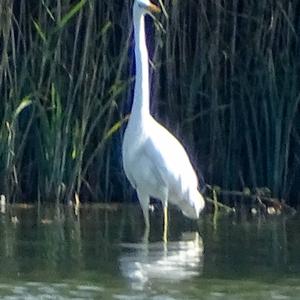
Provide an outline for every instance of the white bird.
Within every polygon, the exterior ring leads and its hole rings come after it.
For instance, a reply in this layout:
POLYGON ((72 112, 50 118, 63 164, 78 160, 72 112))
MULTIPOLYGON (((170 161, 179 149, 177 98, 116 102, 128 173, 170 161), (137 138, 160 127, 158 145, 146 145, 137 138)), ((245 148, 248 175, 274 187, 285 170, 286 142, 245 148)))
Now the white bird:
POLYGON ((153 13, 160 12, 160 8, 149 0, 134 0, 133 13, 135 44, 135 51, 136 73, 133 104, 128 124, 124 134, 122 149, 123 163, 123 167, 127 177, 134 189, 136 189, 138 198, 143 212, 145 223, 145 229, 149 234, 149 202, 151 197, 161 200, 164 210, 164 240, 167 240, 168 217, 167 212, 168 203, 176 205, 183 213, 186 216, 193 219, 197 219, 201 211, 205 205, 204 199, 198 190, 198 179, 187 154, 185 150, 178 140, 164 127, 160 124, 151 116, 149 104, 150 99, 149 84, 148 53, 146 45, 145 26, 145 15, 153 13))

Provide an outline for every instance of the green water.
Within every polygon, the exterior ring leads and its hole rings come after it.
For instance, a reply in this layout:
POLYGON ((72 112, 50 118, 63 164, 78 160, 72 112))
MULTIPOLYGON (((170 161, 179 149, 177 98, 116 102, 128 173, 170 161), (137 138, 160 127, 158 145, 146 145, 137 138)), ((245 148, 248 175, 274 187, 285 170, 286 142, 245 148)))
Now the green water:
POLYGON ((260 217, 220 216, 214 224, 211 215, 203 216, 198 225, 186 219, 176 211, 170 211, 170 224, 169 241, 166 247, 162 241, 162 217, 159 211, 152 213, 150 240, 148 244, 141 242, 143 234, 143 220, 138 206, 118 206, 106 207, 93 205, 81 207, 79 219, 75 217, 72 209, 64 207, 59 208, 17 207, 8 208, 0 214, 0 299, 168 299, 300 299, 300 215, 289 218, 279 217, 260 217))

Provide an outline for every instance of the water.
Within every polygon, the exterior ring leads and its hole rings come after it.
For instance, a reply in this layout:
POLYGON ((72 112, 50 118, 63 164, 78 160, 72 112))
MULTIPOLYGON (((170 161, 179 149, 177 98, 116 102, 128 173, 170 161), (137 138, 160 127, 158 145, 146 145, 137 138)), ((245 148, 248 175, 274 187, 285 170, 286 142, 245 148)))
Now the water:
POLYGON ((23 206, 12 207, 0 213, 0 299, 7 299, 188 299, 300 299, 300 215, 288 218, 282 216, 262 217, 220 216, 215 223, 211 215, 203 216, 198 224, 188 220, 176 211, 170 211, 170 225, 169 240, 167 247, 162 241, 162 214, 158 211, 152 213, 150 240, 148 244, 142 243, 143 231, 143 220, 138 206, 112 206, 95 205, 81 207, 79 219, 75 217, 72 208, 63 207, 57 208, 49 207, 43 208, 23 206))

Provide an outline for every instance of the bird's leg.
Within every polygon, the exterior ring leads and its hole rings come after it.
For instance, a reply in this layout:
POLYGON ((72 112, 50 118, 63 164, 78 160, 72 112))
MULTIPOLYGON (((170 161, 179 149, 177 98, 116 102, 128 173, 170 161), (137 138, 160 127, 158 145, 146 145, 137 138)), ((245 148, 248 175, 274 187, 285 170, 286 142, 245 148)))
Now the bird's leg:
POLYGON ((164 197, 162 198, 162 202, 164 213, 164 223, 163 236, 163 240, 166 244, 168 236, 168 189, 166 188, 164 188, 164 197))
POLYGON ((150 227, 149 226, 145 226, 143 238, 143 242, 145 245, 148 244, 149 240, 150 227))
POLYGON ((144 242, 147 241, 148 241, 150 229, 149 214, 149 207, 150 197, 146 194, 138 190, 137 193, 139 200, 143 213, 145 225, 144 237, 143 238, 144 242))
POLYGON ((163 240, 166 244, 167 241, 168 233, 168 209, 167 205, 164 205, 164 225, 163 240))

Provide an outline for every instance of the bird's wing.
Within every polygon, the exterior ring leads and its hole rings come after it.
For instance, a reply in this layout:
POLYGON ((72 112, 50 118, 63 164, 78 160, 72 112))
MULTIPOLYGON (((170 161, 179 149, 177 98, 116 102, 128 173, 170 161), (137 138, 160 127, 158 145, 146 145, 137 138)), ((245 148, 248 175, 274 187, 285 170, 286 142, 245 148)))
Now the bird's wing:
POLYGON ((156 178, 163 184, 167 183, 164 175, 166 172, 166 167, 165 162, 162 155, 155 145, 151 139, 152 138, 148 138, 143 145, 143 152, 149 161, 151 166, 151 171, 155 177, 156 178))
POLYGON ((156 125, 159 125, 152 129, 154 130, 144 144, 144 151, 147 156, 152 163, 154 171, 161 177, 162 181, 169 185, 182 180, 185 172, 193 172, 191 165, 186 152, 183 147, 175 137, 167 131, 164 127, 159 124, 156 125))
POLYGON ((151 162, 153 171, 154 171, 156 175, 162 182, 166 183, 166 180, 164 179, 167 169, 166 161, 165 161, 163 156, 161 152, 156 146, 156 144, 151 139, 147 139, 145 143, 144 144, 144 152, 145 154, 151 162))
POLYGON ((137 186, 133 176, 132 177, 130 173, 126 173, 126 175, 131 185, 135 190, 137 186))

